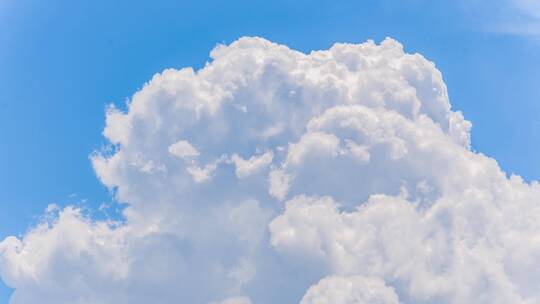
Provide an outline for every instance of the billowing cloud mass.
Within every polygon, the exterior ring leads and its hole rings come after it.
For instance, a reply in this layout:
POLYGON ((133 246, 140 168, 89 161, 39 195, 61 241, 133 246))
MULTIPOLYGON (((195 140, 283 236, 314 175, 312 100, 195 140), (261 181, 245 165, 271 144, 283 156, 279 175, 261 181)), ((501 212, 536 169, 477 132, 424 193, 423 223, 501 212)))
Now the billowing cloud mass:
POLYGON ((117 202, 126 204, 121 222, 92 219, 73 206, 58 210, 51 207, 42 223, 20 238, 8 237, 0 245, 0 275, 5 283, 15 289, 11 304, 169 303, 266 304, 285 303, 318 304, 476 303, 525 304, 540 303, 540 187, 537 182, 527 183, 518 176, 507 176, 493 159, 470 149, 470 124, 459 111, 452 111, 443 77, 434 64, 418 54, 406 54, 399 43, 389 38, 380 43, 336 44, 329 49, 305 54, 260 38, 242 38, 228 46, 218 45, 211 53, 212 60, 203 69, 170 69, 156 75, 133 96, 125 112, 112 106, 108 109, 104 134, 112 146, 91 156, 96 175, 113 192, 117 202))

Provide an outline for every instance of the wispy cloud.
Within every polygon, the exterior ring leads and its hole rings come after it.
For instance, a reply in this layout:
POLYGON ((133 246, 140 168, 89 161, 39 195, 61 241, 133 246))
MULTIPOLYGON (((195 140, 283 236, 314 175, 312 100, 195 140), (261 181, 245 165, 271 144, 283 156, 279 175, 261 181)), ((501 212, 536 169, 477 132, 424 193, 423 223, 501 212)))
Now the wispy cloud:
POLYGON ((487 25, 489 30, 497 32, 518 35, 537 37, 540 37, 540 1, 536 0, 503 0, 501 1, 495 1, 488 4, 490 7, 485 9, 492 12, 491 17, 487 25))

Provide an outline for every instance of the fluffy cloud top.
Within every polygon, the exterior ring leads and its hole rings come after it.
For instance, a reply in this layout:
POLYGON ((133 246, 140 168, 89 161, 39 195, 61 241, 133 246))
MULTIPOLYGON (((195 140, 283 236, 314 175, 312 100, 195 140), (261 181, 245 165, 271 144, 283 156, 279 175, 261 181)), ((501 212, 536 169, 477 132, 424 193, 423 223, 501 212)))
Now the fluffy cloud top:
POLYGON ((11 304, 51 303, 198 303, 249 304, 294 303, 311 304, 406 303, 540 303, 540 208, 540 186, 502 172, 495 160, 470 150, 470 123, 451 107, 440 71, 420 54, 406 54, 399 43, 389 38, 378 45, 371 41, 360 44, 336 44, 329 49, 305 54, 260 38, 242 38, 228 46, 217 46, 211 53, 212 60, 203 69, 166 70, 157 75, 133 96, 125 112, 109 107, 104 134, 113 148, 93 154, 92 162, 99 179, 112 190, 117 200, 127 204, 122 223, 92 220, 73 207, 48 212, 47 220, 20 238, 8 237, 0 245, 0 275, 4 282, 15 289, 11 304))
POLYGON ((398 298, 393 290, 385 285, 384 281, 377 279, 371 279, 358 276, 353 277, 329 277, 322 280, 317 285, 310 287, 300 304, 315 304, 338 303, 371 304, 399 304, 398 298))

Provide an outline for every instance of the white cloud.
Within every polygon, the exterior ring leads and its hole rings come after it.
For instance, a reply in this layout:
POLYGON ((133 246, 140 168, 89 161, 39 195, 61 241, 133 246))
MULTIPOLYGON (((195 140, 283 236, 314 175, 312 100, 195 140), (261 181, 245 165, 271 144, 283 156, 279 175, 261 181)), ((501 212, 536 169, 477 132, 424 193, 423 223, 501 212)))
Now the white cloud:
POLYGON ((126 204, 121 224, 89 219, 74 207, 50 210, 45 222, 19 238, 9 236, 0 245, 0 277, 15 290, 11 303, 131 303, 335 303, 540 303, 540 266, 539 185, 504 175, 494 159, 470 150, 470 123, 450 107, 446 87, 436 66, 418 54, 405 54, 401 45, 390 38, 378 45, 371 41, 360 44, 337 44, 329 49, 304 54, 259 38, 242 38, 228 46, 217 46, 211 53, 212 61, 201 69, 166 70, 157 75, 133 96, 125 113, 109 107, 104 134, 115 149, 97 152, 91 157, 95 172, 104 185, 114 190, 115 199, 126 204))
POLYGON ((168 151, 170 154, 180 158, 184 158, 195 157, 199 155, 199 153, 195 147, 194 147, 188 142, 184 140, 181 140, 169 146, 168 151))
POLYGON ((229 298, 222 301, 218 303, 216 302, 211 303, 213 304, 252 304, 251 300, 249 298, 245 297, 232 297, 234 298, 229 298))
POLYGON ((284 173, 283 171, 279 170, 272 170, 269 175, 269 193, 274 197, 280 200, 283 200, 287 194, 290 186, 289 176, 284 173))
POLYGON ((194 162, 187 168, 187 172, 192 176, 193 180, 197 183, 202 183, 207 181, 211 179, 214 172, 218 166, 220 164, 226 161, 226 156, 223 156, 203 166, 199 166, 194 162))
POLYGON ((268 166, 272 163, 273 153, 270 151, 260 155, 255 155, 246 160, 241 157, 237 154, 232 154, 231 161, 235 164, 236 168, 236 173, 237 177, 242 179, 247 177, 259 171, 268 166))
POLYGON ((359 276, 345 277, 332 276, 321 280, 318 284, 311 287, 303 298, 300 304, 325 304, 329 303, 336 304, 399 304, 398 298, 393 289, 386 286, 383 280, 375 278, 367 278, 359 276))

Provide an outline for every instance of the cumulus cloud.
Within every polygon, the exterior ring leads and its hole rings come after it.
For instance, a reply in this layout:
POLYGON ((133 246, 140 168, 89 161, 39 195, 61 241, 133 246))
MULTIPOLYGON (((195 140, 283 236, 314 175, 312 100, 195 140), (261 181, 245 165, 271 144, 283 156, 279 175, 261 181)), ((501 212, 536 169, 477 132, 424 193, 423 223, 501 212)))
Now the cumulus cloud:
POLYGON ((273 154, 271 151, 265 153, 261 155, 255 155, 246 160, 236 154, 232 154, 231 161, 236 165, 236 173, 237 177, 242 179, 247 177, 261 170, 271 164, 273 158, 273 154))
POLYGON ((169 153, 180 158, 185 158, 194 157, 199 155, 199 153, 196 148, 191 145, 190 143, 184 140, 181 140, 171 145, 168 149, 169 153))
POLYGON ((321 304, 332 303, 355 304, 399 304, 398 298, 393 289, 386 286, 383 280, 375 278, 365 278, 360 276, 344 277, 333 276, 322 280, 316 285, 310 287, 300 304, 321 304))
POLYGON ((433 63, 418 54, 407 54, 399 43, 389 38, 380 43, 336 44, 328 49, 305 54, 260 38, 242 38, 229 45, 218 45, 211 53, 211 61, 201 69, 170 69, 156 75, 130 99, 126 112, 109 107, 104 134, 113 148, 92 154, 92 165, 101 182, 111 189, 117 201, 126 204, 121 222, 94 220, 72 207, 47 211, 44 222, 21 237, 9 237, 0 243, 0 276, 5 283, 15 289, 12 304, 37 303, 236 303, 314 303, 540 303, 540 224, 540 187, 537 182, 527 183, 518 176, 507 176, 493 159, 470 149, 470 124, 460 112, 452 110, 442 76, 433 63))

